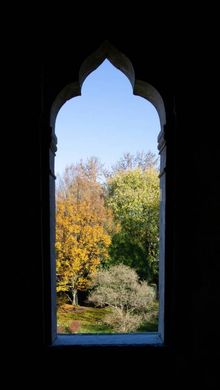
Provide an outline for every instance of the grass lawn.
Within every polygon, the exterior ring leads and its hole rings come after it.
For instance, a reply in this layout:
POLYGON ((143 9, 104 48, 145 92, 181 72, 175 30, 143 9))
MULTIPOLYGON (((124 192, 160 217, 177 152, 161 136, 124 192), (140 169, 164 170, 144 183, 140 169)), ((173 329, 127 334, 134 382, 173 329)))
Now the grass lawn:
MULTIPOLYGON (((72 305, 64 304, 58 308, 57 315, 57 332, 61 334, 82 333, 114 333, 111 328, 104 324, 102 320, 104 317, 111 309, 107 307, 105 308, 99 308, 80 306, 73 307, 72 305)), ((146 332, 157 331, 158 327, 158 303, 155 303, 148 315, 148 320, 144 322, 141 326, 136 332, 146 332)))

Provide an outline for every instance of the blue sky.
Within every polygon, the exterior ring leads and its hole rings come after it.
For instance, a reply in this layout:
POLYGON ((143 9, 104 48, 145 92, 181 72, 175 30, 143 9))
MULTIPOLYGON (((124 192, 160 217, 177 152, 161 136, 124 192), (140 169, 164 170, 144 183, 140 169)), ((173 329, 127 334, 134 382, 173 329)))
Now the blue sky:
POLYGON ((94 71, 90 74, 84 82, 82 89, 82 96, 74 98, 66 102, 61 108, 57 116, 55 131, 58 138, 58 148, 55 161, 55 170, 56 174, 62 174, 66 166, 78 162, 82 159, 86 161, 88 157, 94 156, 98 157, 103 164, 108 168, 119 160, 126 151, 134 154, 138 151, 151 151, 157 155, 157 136, 160 130, 159 118, 156 109, 147 100, 132 94, 132 88, 130 83, 126 76, 112 65, 107 59, 94 71))

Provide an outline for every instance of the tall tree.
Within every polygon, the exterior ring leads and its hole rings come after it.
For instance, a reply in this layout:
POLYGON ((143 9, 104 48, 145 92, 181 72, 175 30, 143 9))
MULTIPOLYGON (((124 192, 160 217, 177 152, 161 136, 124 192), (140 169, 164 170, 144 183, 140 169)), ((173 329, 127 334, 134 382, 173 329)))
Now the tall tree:
POLYGON ((59 185, 56 198, 56 259, 57 281, 57 292, 66 292, 72 299, 73 304, 77 304, 77 291, 87 289, 90 283, 92 277, 101 263, 107 260, 108 256, 108 248, 111 241, 110 234, 112 226, 112 219, 111 212, 104 206, 104 197, 102 187, 97 181, 98 167, 96 160, 92 159, 84 165, 81 163, 67 168, 59 185))
POLYGON ((137 154, 131 154, 130 152, 124 153, 122 157, 116 164, 112 166, 112 172, 115 173, 122 171, 140 168, 143 171, 150 168, 157 168, 158 158, 155 154, 150 151, 146 152, 146 153, 143 151, 139 151, 135 153, 137 154))
POLYGON ((121 230, 113 236, 110 251, 111 263, 123 263, 136 269, 139 275, 143 279, 147 279, 148 281, 158 283, 159 245, 159 181, 157 169, 152 167, 144 170, 137 168, 118 171, 115 175, 110 177, 108 181, 108 195, 107 202, 113 212, 114 218, 121 224, 121 230))

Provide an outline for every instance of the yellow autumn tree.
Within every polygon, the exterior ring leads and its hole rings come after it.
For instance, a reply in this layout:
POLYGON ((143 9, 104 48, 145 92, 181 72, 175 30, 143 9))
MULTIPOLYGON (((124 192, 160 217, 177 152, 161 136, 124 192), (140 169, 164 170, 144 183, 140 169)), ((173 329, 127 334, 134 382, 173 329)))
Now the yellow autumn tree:
POLYGON ((101 185, 97 180, 98 172, 98 164, 96 159, 91 159, 85 164, 81 163, 66 169, 57 191, 56 202, 56 262, 57 284, 57 292, 64 292, 71 296, 73 306, 77 303, 77 291, 86 290, 89 286, 93 277, 101 263, 107 260, 108 256, 108 249, 111 242, 110 234, 113 222, 111 212, 105 207, 104 202, 103 189, 101 185))

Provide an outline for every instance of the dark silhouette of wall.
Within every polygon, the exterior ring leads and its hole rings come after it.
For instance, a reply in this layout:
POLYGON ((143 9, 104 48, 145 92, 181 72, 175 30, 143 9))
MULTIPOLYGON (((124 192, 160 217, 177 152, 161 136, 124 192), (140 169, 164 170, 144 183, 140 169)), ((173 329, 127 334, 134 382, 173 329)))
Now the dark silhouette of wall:
POLYGON ((86 57, 99 47, 106 37, 98 39, 72 39, 68 50, 60 45, 56 45, 56 51, 51 45, 47 47, 27 46, 21 47, 14 72, 17 82, 13 97, 19 104, 19 113, 15 120, 20 124, 14 137, 15 149, 13 153, 15 174, 14 180, 16 191, 14 207, 19 214, 14 222, 17 241, 14 248, 13 265, 15 297, 13 297, 13 330, 16 334, 16 341, 12 348, 12 358, 15 362, 22 361, 23 369, 19 370, 19 379, 27 378, 27 372, 34 376, 33 382, 42 381, 43 375, 48 373, 55 384, 69 381, 74 384, 80 382, 85 386, 87 382, 101 387, 102 381, 100 375, 104 376, 105 382, 115 387, 118 381, 126 381, 138 385, 142 382, 156 386, 162 384, 174 385, 176 389, 183 384, 205 384, 211 388, 216 383, 217 377, 218 348, 216 348, 219 299, 218 291, 219 261, 219 221, 217 214, 219 207, 219 200, 217 176, 219 170, 213 148, 215 140, 212 131, 207 129, 205 138, 201 131, 201 117, 195 126, 190 117, 188 100, 194 92, 192 82, 183 76, 184 64, 178 52, 172 50, 166 41, 158 47, 151 45, 142 38, 138 43, 125 39, 107 39, 131 60, 136 73, 136 78, 150 83, 158 90, 164 99, 170 128, 166 128, 169 161, 167 174, 169 200, 167 206, 171 217, 167 231, 167 243, 170 257, 167 261, 166 290, 167 305, 166 309, 167 341, 164 348, 131 348, 51 348, 47 344, 49 317, 48 311, 49 289, 47 282, 49 274, 49 251, 47 238, 48 224, 48 151, 50 140, 49 115, 51 106, 56 96, 65 85, 77 80, 79 67, 86 57), (22 105, 19 95, 22 90, 22 105))

